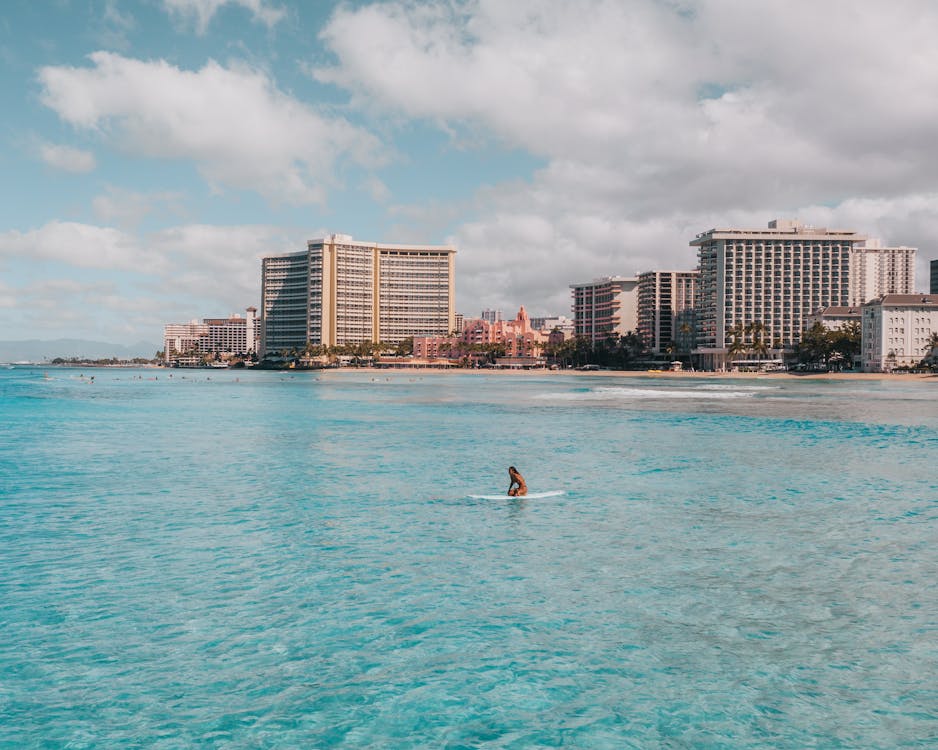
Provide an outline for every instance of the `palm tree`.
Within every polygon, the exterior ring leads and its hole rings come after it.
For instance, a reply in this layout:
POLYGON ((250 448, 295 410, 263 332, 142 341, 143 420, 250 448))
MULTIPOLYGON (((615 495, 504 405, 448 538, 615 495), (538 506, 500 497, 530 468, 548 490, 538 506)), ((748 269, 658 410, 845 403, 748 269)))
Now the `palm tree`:
POLYGON ((749 347, 745 339, 745 328, 741 323, 737 323, 729 329, 728 334, 731 338, 731 341, 727 351, 731 358, 735 360, 741 355, 747 352, 749 347))
POLYGON ((754 321, 745 328, 752 337, 751 351, 761 359, 767 357, 769 353, 769 348, 764 338, 766 331, 766 325, 760 321, 754 321))

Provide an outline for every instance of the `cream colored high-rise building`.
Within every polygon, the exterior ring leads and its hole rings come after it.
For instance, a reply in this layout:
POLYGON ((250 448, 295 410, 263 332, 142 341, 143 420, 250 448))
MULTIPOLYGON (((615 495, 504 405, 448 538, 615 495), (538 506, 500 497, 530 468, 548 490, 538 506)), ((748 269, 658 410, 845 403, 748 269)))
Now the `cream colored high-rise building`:
POLYGON ((869 239, 854 246, 851 254, 850 267, 850 305, 858 306, 886 294, 913 294, 915 285, 915 270, 916 248, 902 246, 894 247, 884 247, 878 239, 869 239))
POLYGON ((638 279, 634 277, 610 276, 583 283, 572 284, 574 323, 575 335, 588 338, 593 343, 603 340, 620 336, 632 331, 636 331, 638 326, 638 300, 637 291, 638 279))
POLYGON ((454 268, 455 250, 452 246, 402 245, 355 241, 348 235, 334 234, 325 238, 309 240, 306 251, 265 257, 262 262, 262 349, 265 353, 288 349, 300 349, 310 343, 328 346, 368 342, 398 343, 412 336, 448 335, 455 327, 454 296, 454 268))
POLYGON ((850 271, 853 248, 868 238, 853 231, 808 227, 796 221, 775 220, 765 229, 712 229, 697 236, 690 244, 698 248, 700 272, 697 301, 697 354, 704 369, 725 369, 734 332, 751 332, 754 326, 760 326, 758 337, 774 350, 788 349, 799 343, 807 318, 821 308, 848 305, 850 298, 850 271))

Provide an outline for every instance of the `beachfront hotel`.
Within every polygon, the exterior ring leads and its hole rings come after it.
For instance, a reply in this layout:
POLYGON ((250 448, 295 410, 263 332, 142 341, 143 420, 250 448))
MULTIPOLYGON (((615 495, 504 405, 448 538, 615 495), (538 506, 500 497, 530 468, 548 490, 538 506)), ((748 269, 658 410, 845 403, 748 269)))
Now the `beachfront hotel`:
POLYGON ((454 296, 454 262, 456 250, 452 246, 407 245, 355 241, 348 235, 334 234, 324 238, 309 240, 306 251, 268 256, 262 259, 262 353, 301 348, 309 343, 328 346, 369 342, 399 343, 412 336, 448 335, 455 327, 454 296))
POLYGON ((590 282, 571 284, 573 299, 574 331, 576 336, 584 337, 594 343, 623 335, 638 328, 638 279, 634 277, 609 276, 600 278, 590 282))
POLYGON ((912 294, 887 294, 862 306, 862 339, 861 352, 863 369, 867 372, 888 372, 898 367, 917 366, 932 350, 930 343, 932 334, 938 332, 938 295, 912 294))
POLYGON ((637 329, 649 351, 657 353, 668 351, 689 351, 693 347, 695 318, 694 310, 698 270, 688 271, 648 271, 638 275, 637 298, 637 329))
POLYGON ((537 358, 548 341, 549 333, 532 326, 532 320, 522 304, 514 319, 508 320, 500 319, 493 321, 483 318, 466 320, 460 333, 450 336, 416 336, 413 341, 414 357, 422 359, 432 359, 442 357, 460 356, 471 353, 473 346, 496 344, 503 345, 505 352, 504 357, 524 360, 537 358))
POLYGON ((850 269, 850 294, 849 305, 858 306, 886 294, 914 294, 916 248, 902 246, 894 247, 884 247, 878 239, 869 239, 854 245, 851 252, 850 269))
POLYGON ((247 308, 245 316, 235 314, 225 318, 206 318, 200 323, 196 320, 186 323, 172 323, 164 325, 163 348, 165 363, 171 365, 185 363, 189 360, 198 360, 202 355, 211 354, 245 355, 256 353, 259 328, 256 315, 257 309, 252 306, 247 308))
POLYGON ((773 350, 790 349, 799 342, 808 317, 821 308, 849 305, 851 259, 854 246, 868 238, 851 230, 832 230, 807 226, 797 221, 775 220, 765 230, 737 228, 712 229, 699 235, 689 244, 698 248, 700 273, 697 297, 697 354, 704 369, 725 370, 734 332, 745 330, 754 324, 762 324, 761 338, 773 350))

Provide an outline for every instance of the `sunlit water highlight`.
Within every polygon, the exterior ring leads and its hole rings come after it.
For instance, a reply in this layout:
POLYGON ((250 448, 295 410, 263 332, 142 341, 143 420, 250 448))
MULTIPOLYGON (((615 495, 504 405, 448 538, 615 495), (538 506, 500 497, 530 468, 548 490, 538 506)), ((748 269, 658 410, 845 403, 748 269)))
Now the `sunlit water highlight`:
POLYGON ((938 743, 938 382, 644 379, 599 377, 174 371, 80 370, 0 370, 0 747, 690 748, 933 747, 938 743), (473 500, 467 495, 504 492, 509 464, 519 466, 532 491, 563 490, 565 494, 540 500, 473 500))

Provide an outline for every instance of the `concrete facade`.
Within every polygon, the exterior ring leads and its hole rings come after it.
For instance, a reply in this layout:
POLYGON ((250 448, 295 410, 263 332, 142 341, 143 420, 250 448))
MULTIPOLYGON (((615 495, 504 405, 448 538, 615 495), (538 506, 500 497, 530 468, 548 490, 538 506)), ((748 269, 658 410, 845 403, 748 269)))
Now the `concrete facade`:
POLYGON ((585 337, 593 343, 612 337, 617 337, 638 329, 638 279, 634 277, 609 276, 583 283, 571 285, 573 300, 573 310, 575 335, 585 337))
POLYGON ((649 271, 638 275, 637 310, 637 326, 646 347, 657 354, 666 351, 690 351, 693 345, 695 321, 695 301, 698 271, 649 271))
POLYGON ((886 295, 862 306, 862 336, 861 351, 863 370, 869 372, 887 372, 899 367, 917 366, 932 350, 930 343, 932 334, 938 332, 938 295, 911 294, 907 295, 886 295))
POLYGON ((808 317, 823 307, 848 305, 850 294, 850 264, 853 247, 867 238, 851 230, 831 230, 806 226, 796 221, 771 221, 765 230, 736 228, 712 229, 697 236, 690 244, 698 248, 700 273, 697 298, 697 348, 695 352, 703 369, 722 370, 726 368, 732 330, 737 326, 744 328, 758 322, 764 326, 764 338, 774 350, 789 349, 799 342, 808 317))
POLYGON ((902 246, 896 247, 885 247, 875 238, 853 245, 850 261, 850 284, 849 305, 858 306, 886 294, 912 294, 915 290, 915 270, 916 248, 902 246))
POLYGON ((350 236, 335 234, 328 237, 309 241, 306 251, 265 257, 262 262, 262 350, 266 352, 305 347, 308 342, 328 346, 369 342, 399 343, 409 337, 421 335, 446 335, 455 328, 454 295, 454 274, 455 249, 449 246, 397 245, 354 241, 350 236))
POLYGON ((165 325, 163 341, 164 361, 169 364, 173 364, 183 358, 199 357, 206 354, 248 355, 257 351, 257 329, 256 307, 247 307, 245 316, 235 314, 225 318, 205 318, 201 323, 195 320, 188 323, 174 323, 165 325))

